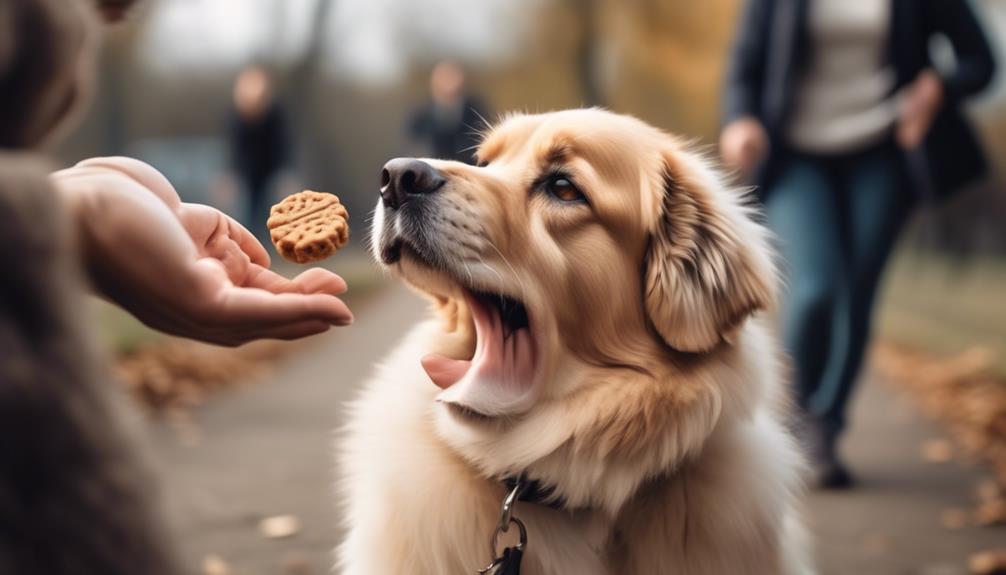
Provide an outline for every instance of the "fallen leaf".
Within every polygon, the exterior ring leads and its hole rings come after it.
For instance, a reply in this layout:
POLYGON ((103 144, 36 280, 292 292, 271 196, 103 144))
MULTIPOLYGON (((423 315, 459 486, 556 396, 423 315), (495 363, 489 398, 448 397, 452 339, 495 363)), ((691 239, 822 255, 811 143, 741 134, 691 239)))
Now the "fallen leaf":
POLYGON ((1006 499, 998 499, 981 502, 975 512, 975 522, 979 525, 983 526, 1006 525, 1006 499))
POLYGON ((920 567, 918 571, 913 573, 919 575, 961 575, 962 571, 959 564, 949 563, 944 563, 942 564, 928 565, 920 567))
POLYGON ((309 560, 305 557, 301 555, 289 555, 284 559, 283 566, 283 575, 311 575, 313 572, 309 560))
MULTIPOLYGON (((132 395, 151 413, 162 414, 170 410, 187 410, 204 402, 207 397, 216 392, 252 380, 266 372, 272 363, 298 345, 276 342, 254 342, 240 348, 226 349, 187 340, 171 338, 150 343, 116 359, 116 372, 132 395)), ((182 439, 187 443, 193 442, 191 436, 182 439)))
POLYGON ((924 442, 921 449, 922 459, 931 463, 945 463, 952 459, 953 452, 951 443, 947 440, 943 439, 932 439, 924 442))
POLYGON ((983 502, 997 500, 1003 498, 1003 494, 999 486, 995 480, 991 479, 985 479, 978 484, 976 491, 979 500, 983 502))
POLYGON ((873 533, 867 535, 863 542, 864 549, 873 554, 884 554, 890 551, 893 547, 893 540, 889 535, 881 533, 873 533))
POLYGON ((941 523, 944 528, 951 530, 958 530, 964 528, 968 522, 968 513, 964 509, 956 508, 951 508, 943 511, 941 515, 941 523))
POLYGON ((223 558, 215 554, 211 554, 204 557, 202 564, 202 571, 203 575, 231 575, 232 573, 229 565, 223 558))
POLYGON ((286 538, 297 534, 300 530, 300 521, 295 515, 278 515, 262 519, 259 524, 259 531, 263 537, 273 539, 286 538))
POLYGON ((970 556, 968 563, 972 575, 1006 575, 1006 549, 999 549, 980 552, 970 556))

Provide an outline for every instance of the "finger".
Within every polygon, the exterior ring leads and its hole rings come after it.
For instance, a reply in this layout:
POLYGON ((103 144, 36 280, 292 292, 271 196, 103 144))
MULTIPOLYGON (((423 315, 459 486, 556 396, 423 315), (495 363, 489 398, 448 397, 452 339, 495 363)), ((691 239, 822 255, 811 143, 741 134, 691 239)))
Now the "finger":
POLYGON ((922 140, 922 130, 917 122, 906 122, 900 126, 897 132, 897 138, 902 148, 910 150, 916 148, 922 140))
POLYGON ((910 149, 910 140, 906 126, 902 123, 897 126, 895 135, 897 141, 899 145, 902 149, 910 149))
POLYGON ((332 327, 332 324, 321 321, 304 321, 275 328, 262 331, 255 335, 257 339, 295 340, 326 332, 332 327))
POLYGON ((298 275, 292 282, 298 285, 303 293, 324 293, 332 295, 339 295, 346 292, 348 287, 344 279, 338 275, 322 268, 312 268, 298 275))
POLYGON ((236 285, 242 285, 246 283, 251 264, 249 256, 229 237, 219 239, 203 249, 209 257, 204 258, 210 263, 217 262, 223 267, 229 280, 236 285))
POLYGON ((245 227, 229 216, 226 216, 228 224, 228 229, 229 235, 238 245, 244 253, 248 255, 253 263, 268 268, 271 262, 270 257, 267 251, 254 235, 245 227))
POLYGON ((904 103, 901 112, 902 117, 908 120, 914 121, 926 113, 927 104, 924 97, 917 93, 911 93, 904 103))
POLYGON ((346 283, 340 276, 322 268, 312 268, 298 275, 295 279, 291 280, 277 273, 259 266, 254 265, 250 267, 244 287, 255 287, 268 290, 274 293, 323 293, 331 295, 340 295, 348 290, 346 283))
POLYGON ((222 300, 218 306, 214 306, 219 321, 235 324, 243 324, 262 325, 271 327, 311 320, 322 321, 337 325, 349 325, 353 320, 353 316, 345 303, 335 296, 320 294, 274 293, 262 289, 248 288, 231 288, 222 293, 222 300))
POLYGON ((263 289, 273 293, 304 293, 301 286, 292 280, 264 267, 258 265, 252 264, 249 268, 244 287, 263 289))

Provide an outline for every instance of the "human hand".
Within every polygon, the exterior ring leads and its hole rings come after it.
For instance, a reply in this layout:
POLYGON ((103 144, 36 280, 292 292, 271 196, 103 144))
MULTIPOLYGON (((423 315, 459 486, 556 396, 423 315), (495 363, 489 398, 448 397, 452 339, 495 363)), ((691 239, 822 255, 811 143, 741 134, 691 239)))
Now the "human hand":
POLYGON ((724 128, 720 137, 720 153, 726 165, 739 171, 745 175, 749 175, 760 162, 764 160, 769 150, 769 142, 767 134, 760 121, 750 116, 746 116, 733 121, 724 128))
POLYGON ((333 325, 348 325, 354 320, 349 308, 336 296, 346 291, 346 284, 338 275, 315 267, 290 280, 269 270, 269 256, 261 244, 239 223, 212 207, 182 202, 168 180, 149 165, 129 158, 95 158, 53 174, 52 179, 74 217, 89 272, 99 291, 152 327, 168 333, 224 345, 237 345, 263 338, 294 339, 326 331, 333 325))
POLYGON ((930 68, 920 73, 913 82, 902 91, 900 102, 899 117, 896 129, 896 140, 903 149, 913 149, 919 146, 928 132, 937 112, 942 104, 944 95, 943 82, 937 73, 930 68))

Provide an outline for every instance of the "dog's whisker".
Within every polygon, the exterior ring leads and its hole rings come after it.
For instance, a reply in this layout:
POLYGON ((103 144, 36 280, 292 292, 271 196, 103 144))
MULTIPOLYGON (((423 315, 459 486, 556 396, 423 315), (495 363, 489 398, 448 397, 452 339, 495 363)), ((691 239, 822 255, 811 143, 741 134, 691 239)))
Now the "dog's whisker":
POLYGON ((494 129, 494 125, 489 121, 485 117, 481 112, 473 107, 472 110, 479 119, 483 122, 484 126, 480 131, 480 135, 484 136, 494 129))
POLYGON ((517 272, 515 268, 497 246, 489 238, 484 238, 490 247, 492 247, 502 260, 509 268, 514 277, 517 281, 520 287, 520 298, 523 302, 527 303, 527 295, 528 291, 522 277, 517 272))
MULTIPOLYGON (((460 153, 468 152, 471 151, 475 150, 479 148, 481 144, 474 144, 476 145, 469 146, 458 151, 460 153)), ((479 135, 476 132, 475 135, 479 135)))
POLYGON ((485 262, 484 258, 479 257, 478 263, 480 264, 497 276, 500 282, 505 282, 503 275, 491 265, 485 262))
POLYGON ((465 269, 465 271, 468 277, 469 284, 474 284, 474 280, 473 275, 467 261, 462 259, 462 263, 465 269))

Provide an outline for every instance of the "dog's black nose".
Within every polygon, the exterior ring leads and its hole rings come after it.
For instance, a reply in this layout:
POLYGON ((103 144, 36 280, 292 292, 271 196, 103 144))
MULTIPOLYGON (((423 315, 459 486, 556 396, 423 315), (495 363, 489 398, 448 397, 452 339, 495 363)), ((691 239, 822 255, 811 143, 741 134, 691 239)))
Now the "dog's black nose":
POLYGON ((410 196, 433 193, 443 186, 446 180, 442 174, 432 166, 425 162, 412 158, 396 158, 386 163, 381 174, 381 185, 380 194, 385 207, 396 209, 408 201, 410 196))

